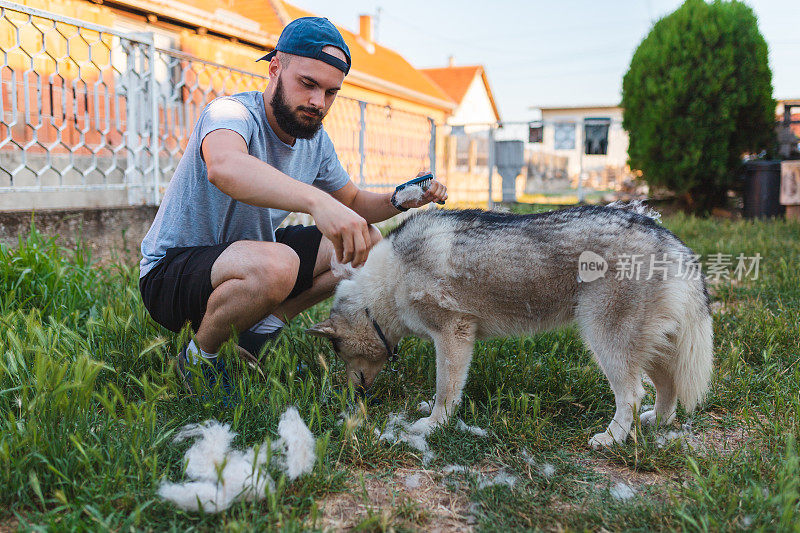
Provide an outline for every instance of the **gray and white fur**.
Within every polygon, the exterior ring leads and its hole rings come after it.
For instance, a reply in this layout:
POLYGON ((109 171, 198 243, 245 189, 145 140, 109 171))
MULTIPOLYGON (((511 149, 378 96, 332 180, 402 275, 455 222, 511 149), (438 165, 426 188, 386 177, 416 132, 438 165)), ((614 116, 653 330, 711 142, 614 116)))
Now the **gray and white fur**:
POLYGON ((426 210, 408 218, 372 249, 366 264, 337 288, 330 318, 310 329, 310 333, 329 338, 346 367, 349 379, 357 386, 370 387, 390 355, 372 323, 373 317, 391 346, 409 334, 432 340, 437 356, 436 398, 430 415, 417 421, 412 429, 425 433, 446 421, 460 402, 476 339, 530 334, 574 322, 608 380, 615 395, 616 412, 607 429, 589 439, 593 448, 625 441, 644 392, 642 377, 645 372, 656 386, 655 408, 640 415, 643 424, 668 424, 674 419, 678 400, 691 412, 703 399, 710 383, 713 355, 713 333, 705 282, 693 253, 679 238, 645 214, 641 205, 584 206, 531 215, 516 215, 474 210, 426 210), (608 261, 606 276, 590 281, 579 280, 579 257, 583 251, 592 251, 608 261), (617 279, 625 257, 643 257, 638 279, 617 279), (689 266, 697 269, 693 276, 681 275, 689 266))

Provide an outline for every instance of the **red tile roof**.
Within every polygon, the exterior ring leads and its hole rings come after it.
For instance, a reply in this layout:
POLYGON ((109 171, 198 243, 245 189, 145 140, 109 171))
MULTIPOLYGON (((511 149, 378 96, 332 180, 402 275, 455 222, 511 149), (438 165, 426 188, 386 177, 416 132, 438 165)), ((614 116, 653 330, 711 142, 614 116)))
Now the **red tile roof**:
POLYGON ((484 68, 480 65, 475 65, 471 66, 453 66, 438 68, 419 69, 446 92, 449 97, 458 104, 461 103, 467 91, 476 77, 480 75, 490 101, 497 120, 500 120, 499 112, 496 105, 484 68))
MULTIPOLYGON (((316 15, 279 0, 195 0, 190 4, 176 0, 114 0, 117 3, 170 19, 179 20, 248 42, 263 48, 253 53, 254 57, 275 45, 278 36, 285 25, 296 18, 316 15)), ((404 59, 400 54, 377 43, 368 43, 357 34, 338 26, 348 45, 352 56, 352 69, 346 83, 423 104, 447 112, 454 108, 455 104, 442 89, 404 59)))

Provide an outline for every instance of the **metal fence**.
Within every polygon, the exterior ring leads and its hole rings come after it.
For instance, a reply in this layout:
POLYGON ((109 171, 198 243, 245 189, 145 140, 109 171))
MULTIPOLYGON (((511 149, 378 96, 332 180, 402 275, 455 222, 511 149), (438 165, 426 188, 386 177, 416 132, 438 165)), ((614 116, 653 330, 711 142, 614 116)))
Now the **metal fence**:
MULTIPOLYGON (((0 0, 0 209, 9 208, 158 204, 187 144, 194 125, 206 104, 216 97, 251 90, 264 90, 268 77, 208 61, 177 51, 157 47, 152 33, 127 33, 0 0), (36 200, 49 194, 47 203, 36 200)), ((360 187, 385 188, 435 164, 435 125, 429 117, 339 96, 324 123, 345 168, 360 187)))

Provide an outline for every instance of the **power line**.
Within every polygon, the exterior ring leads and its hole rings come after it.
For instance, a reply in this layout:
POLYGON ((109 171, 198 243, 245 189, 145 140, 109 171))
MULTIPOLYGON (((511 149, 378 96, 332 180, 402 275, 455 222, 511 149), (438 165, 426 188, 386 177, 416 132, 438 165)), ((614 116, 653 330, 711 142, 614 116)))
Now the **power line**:
MULTIPOLYGON (((511 46, 502 47, 488 46, 483 42, 476 42, 476 38, 472 37, 468 39, 449 37, 440 33, 433 32, 405 19, 383 9, 382 15, 422 35, 431 40, 437 40, 456 44, 486 51, 504 54, 525 55, 530 53, 525 50, 514 50, 511 46)), ((492 34, 491 38, 504 37, 537 37, 545 33, 545 32, 532 31, 524 35, 508 36, 501 34, 492 34)), ((562 33, 570 30, 564 29, 551 28, 552 33, 562 33)), ((598 24, 594 24, 591 28, 596 28, 598 24)), ((587 28, 583 25, 575 28, 587 28)))

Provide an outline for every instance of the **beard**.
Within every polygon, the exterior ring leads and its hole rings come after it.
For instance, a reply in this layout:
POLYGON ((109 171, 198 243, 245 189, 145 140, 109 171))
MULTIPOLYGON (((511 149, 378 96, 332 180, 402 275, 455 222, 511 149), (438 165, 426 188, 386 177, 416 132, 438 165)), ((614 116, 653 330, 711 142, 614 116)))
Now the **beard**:
POLYGON ((302 106, 298 106, 295 110, 287 103, 281 80, 279 76, 277 83, 275 92, 270 102, 274 115, 279 127, 288 135, 295 138, 306 139, 312 138, 320 129, 324 115, 321 110, 312 107, 302 106), (310 117, 300 112, 305 111, 315 114, 317 116, 310 117))

